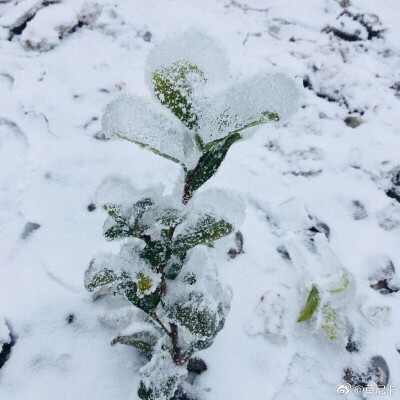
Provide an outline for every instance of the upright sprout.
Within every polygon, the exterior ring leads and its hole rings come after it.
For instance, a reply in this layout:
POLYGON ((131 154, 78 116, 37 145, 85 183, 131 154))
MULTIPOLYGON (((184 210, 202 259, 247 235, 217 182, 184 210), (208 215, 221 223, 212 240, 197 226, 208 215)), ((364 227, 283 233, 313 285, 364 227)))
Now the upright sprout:
MULTIPOLYGON (((293 81, 281 73, 259 75, 215 93, 210 77, 213 73, 202 66, 201 51, 210 52, 211 40, 192 31, 182 38, 184 53, 175 59, 169 58, 152 70, 150 82, 155 96, 166 109, 134 96, 124 95, 117 98, 106 107, 102 120, 105 136, 128 140, 182 166, 185 176, 184 184, 173 195, 165 196, 160 189, 150 189, 143 194, 137 193, 131 184, 117 178, 110 178, 101 185, 99 200, 108 214, 103 230, 106 240, 125 240, 118 255, 101 255, 92 260, 85 274, 85 286, 90 291, 101 289, 124 296, 144 313, 148 329, 141 329, 115 338, 111 343, 131 345, 142 352, 150 360, 141 370, 142 377, 138 393, 142 400, 169 400, 177 393, 182 393, 189 360, 195 352, 210 347, 217 333, 223 328, 229 305, 229 296, 218 280, 215 266, 210 253, 215 241, 233 232, 240 222, 242 204, 236 195, 217 189, 196 193, 217 171, 232 144, 244 137, 248 128, 270 121, 279 121, 280 113, 286 116, 295 111, 299 90, 293 81), (109 195, 114 189, 126 193, 119 199, 109 195), (189 52, 187 45, 189 36, 192 44, 189 52), (229 220, 222 209, 230 211, 229 220)), ((154 51, 164 52, 162 45, 154 51)), ((173 51, 180 45, 177 38, 173 51)))

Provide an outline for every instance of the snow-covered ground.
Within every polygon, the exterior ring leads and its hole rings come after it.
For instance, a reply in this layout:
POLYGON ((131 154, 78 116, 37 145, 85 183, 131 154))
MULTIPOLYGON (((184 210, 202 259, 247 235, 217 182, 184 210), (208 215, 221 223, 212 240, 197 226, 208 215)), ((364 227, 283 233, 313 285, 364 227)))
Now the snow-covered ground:
MULTIPOLYGON (((150 97, 144 79, 146 54, 169 33, 195 28, 214 38, 227 52, 232 74, 252 75, 263 67, 278 66, 304 79, 305 87, 301 107, 288 124, 260 126, 252 138, 234 145, 217 174, 206 186, 232 188, 242 193, 248 206, 243 227, 244 252, 231 260, 225 253, 235 244, 233 236, 219 242, 215 251, 221 280, 232 289, 233 298, 226 324, 210 348, 198 354, 209 367, 195 382, 199 400, 254 400, 335 399, 347 368, 365 378, 373 356, 382 376, 390 372, 388 384, 400 393, 400 281, 400 173, 395 171, 400 164, 400 3, 396 0, 248 0, 244 2, 224 0, 98 0, 62 0, 55 4, 38 0, 0 0, 0 349, 12 349, 0 370, 0 400, 137 400, 138 371, 144 361, 136 350, 125 346, 110 346, 111 339, 130 323, 135 314, 130 305, 114 299, 94 302, 83 286, 83 273, 95 252, 118 248, 102 239, 103 211, 88 207, 94 200, 95 189, 105 176, 123 174, 141 188, 158 183, 172 186, 179 175, 179 166, 124 141, 103 140, 100 121, 103 107, 121 91, 150 97), (348 325, 345 338, 333 342, 296 320, 307 297, 298 269, 300 256, 317 268, 341 264, 353 275, 352 298, 344 307, 348 325), (316 251, 311 238, 319 230, 329 236, 328 253, 316 251)), ((359 398, 352 390, 345 398, 359 398)))

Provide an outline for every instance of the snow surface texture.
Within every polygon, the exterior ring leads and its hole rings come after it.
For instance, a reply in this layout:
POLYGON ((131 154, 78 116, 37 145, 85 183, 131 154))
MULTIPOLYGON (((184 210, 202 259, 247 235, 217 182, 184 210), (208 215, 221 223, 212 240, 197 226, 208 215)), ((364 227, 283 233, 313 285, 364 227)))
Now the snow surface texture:
MULTIPOLYGON (((65 0, 55 4, 38 0, 0 1, 0 9, 0 311, 16 339, 8 360, 0 370, 0 400, 104 400, 135 399, 142 359, 137 351, 125 346, 110 346, 110 340, 130 327, 136 311, 119 299, 94 302, 83 286, 83 275, 93 254, 111 249, 101 236, 104 214, 94 208, 96 188, 106 176, 124 174, 140 188, 163 183, 172 192, 180 166, 126 141, 106 141, 101 131, 102 108, 120 93, 151 97, 146 85, 145 59, 152 47, 174 31, 195 28, 208 34, 225 50, 233 74, 246 79, 265 68, 289 69, 305 80, 306 88, 300 111, 286 124, 260 126, 251 139, 234 145, 216 176, 207 183, 208 187, 237 189, 248 203, 243 227, 244 253, 230 260, 226 254, 234 238, 219 241, 216 263, 221 281, 232 290, 231 311, 212 347, 198 354, 209 367, 194 383, 200 399, 243 400, 335 399, 346 368, 365 372, 372 357, 383 356, 391 373, 389 382, 400 390, 400 331, 399 250, 400 208, 399 144, 400 122, 399 2, 395 0, 304 0, 190 1, 186 0, 100 1, 65 0), (308 294, 295 263, 288 259, 296 248, 316 269, 321 256, 314 240, 319 231, 329 237, 329 249, 356 282, 353 303, 345 312, 354 330, 353 340, 359 351, 346 351, 342 342, 333 343, 306 323, 296 322, 308 294)), ((220 60, 216 60, 216 75, 220 74, 220 60)), ((350 392, 345 398, 359 398, 350 392)))

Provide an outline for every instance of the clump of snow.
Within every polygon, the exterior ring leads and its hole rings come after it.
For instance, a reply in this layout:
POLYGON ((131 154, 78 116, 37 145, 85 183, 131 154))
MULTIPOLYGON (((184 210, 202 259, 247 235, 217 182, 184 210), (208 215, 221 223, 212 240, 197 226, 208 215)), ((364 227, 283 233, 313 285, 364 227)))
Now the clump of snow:
MULTIPOLYGON (((11 28, 11 29, 19 26, 22 24, 37 12, 43 5, 47 1, 43 0, 23 0, 14 6, 10 11, 0 18, 0 25, 11 28)), ((49 1, 49 3, 55 3, 59 0, 55 0, 53 1, 49 1)))
POLYGON ((31 50, 47 51, 59 44, 62 37, 68 33, 77 25, 78 21, 77 13, 73 8, 66 4, 56 4, 44 8, 38 11, 33 20, 28 23, 27 27, 23 32, 21 36, 21 41, 24 48, 31 50))
POLYGON ((319 332, 333 340, 345 341, 347 337, 348 321, 349 310, 353 307, 356 293, 355 280, 354 276, 345 268, 331 248, 324 234, 319 233, 314 236, 314 240, 317 254, 312 253, 302 245, 296 245, 291 239, 287 244, 287 248, 291 259, 299 274, 299 288, 302 293, 303 301, 305 303, 312 287, 315 287, 318 291, 318 303, 317 312, 311 316, 311 326, 319 332))
POLYGON ((285 319, 287 303, 285 296, 285 291, 283 287, 282 290, 269 290, 262 295, 259 302, 252 315, 246 323, 245 328, 249 335, 253 336, 258 335, 264 335, 273 342, 279 344, 285 344, 287 340, 287 334, 285 330, 285 319))
POLYGON ((188 204, 189 212, 184 224, 178 227, 177 233, 184 230, 199 219, 199 217, 205 214, 211 215, 217 219, 223 219, 233 224, 236 229, 239 229, 245 217, 245 211, 246 207, 242 197, 237 191, 233 190, 214 188, 202 190, 195 194, 188 204))
POLYGON ((102 207, 107 204, 119 204, 125 206, 129 206, 133 204, 139 197, 140 193, 136 187, 134 186, 129 178, 118 176, 110 176, 105 178, 104 178, 102 182, 98 187, 95 194, 95 202, 98 207, 102 207))

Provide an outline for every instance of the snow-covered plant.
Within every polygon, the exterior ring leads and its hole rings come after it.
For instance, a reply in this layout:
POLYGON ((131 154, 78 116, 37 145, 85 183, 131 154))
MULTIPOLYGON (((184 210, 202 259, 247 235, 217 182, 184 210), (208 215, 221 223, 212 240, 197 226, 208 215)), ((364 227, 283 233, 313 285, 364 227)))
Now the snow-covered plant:
POLYGON ((154 96, 152 100, 125 94, 118 97, 106 107, 102 121, 104 133, 107 137, 125 139, 180 165, 185 176, 172 193, 167 196, 163 187, 152 187, 141 193, 125 178, 112 177, 105 180, 97 192, 97 200, 108 214, 103 230, 106 240, 124 240, 119 253, 101 255, 92 260, 85 275, 85 286, 90 291, 100 290, 122 295, 146 315, 144 329, 138 329, 133 333, 115 338, 112 343, 123 343, 139 349, 150 360, 141 370, 141 381, 138 394, 141 399, 154 400, 169 400, 182 384, 187 373, 187 363, 195 352, 209 347, 224 324, 230 301, 229 294, 219 281, 212 254, 215 241, 233 232, 239 225, 243 216, 243 206, 238 196, 225 190, 215 189, 196 191, 213 176, 223 161, 231 145, 248 134, 248 128, 270 121, 279 121, 289 116, 296 108, 299 90, 294 81, 281 72, 264 73, 242 80, 227 80, 225 57, 209 38, 195 32, 188 32, 182 36, 168 39, 149 54, 147 65, 147 81, 154 96))
POLYGON ((307 255, 307 251, 302 251, 300 246, 297 246, 292 243, 288 243, 287 246, 293 263, 296 267, 301 277, 301 290, 307 297, 299 315, 297 322, 301 323, 309 320, 311 327, 322 333, 331 340, 347 340, 347 335, 346 330, 349 322, 346 313, 354 299, 355 289, 355 281, 353 276, 342 264, 330 247, 328 242, 324 234, 319 233, 314 236, 315 247, 319 257, 315 260, 307 255))

